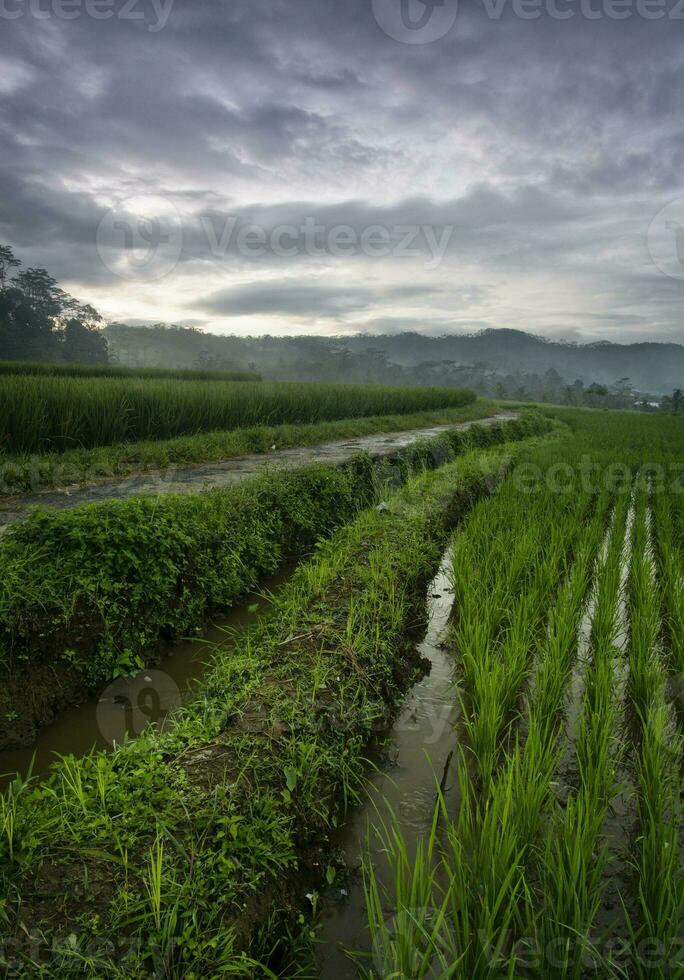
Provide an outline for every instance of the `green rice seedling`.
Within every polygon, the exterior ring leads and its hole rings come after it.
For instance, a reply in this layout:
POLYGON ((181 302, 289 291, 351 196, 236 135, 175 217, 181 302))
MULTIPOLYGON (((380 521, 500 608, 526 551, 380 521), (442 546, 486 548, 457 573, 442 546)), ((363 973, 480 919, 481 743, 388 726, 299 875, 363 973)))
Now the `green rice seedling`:
POLYGON ((630 633, 630 697, 636 724, 636 739, 639 835, 636 846, 635 862, 638 884, 639 924, 630 923, 634 941, 634 970, 637 977, 654 976, 665 978, 684 975, 684 968, 679 951, 679 938, 682 934, 684 903, 684 881, 681 874, 682 846, 680 835, 680 770, 682 754, 681 740, 677 735, 665 691, 666 674, 659 652, 660 623, 659 618, 660 602, 650 550, 647 491, 641 487, 637 493, 633 531, 629 589, 630 633), (658 959, 655 964, 642 955, 643 943, 657 944, 658 959))
POLYGON ((684 577, 682 573, 682 550, 678 543, 673 518, 673 502, 671 496, 664 494, 657 494, 653 496, 655 553, 662 608, 662 638, 666 663, 669 671, 679 723, 684 725, 684 577))
POLYGON ((16 796, 11 789, 8 793, 0 797, 0 839, 3 840, 10 863, 14 861, 14 850, 16 823, 16 796))
MULTIPOLYGON (((527 931, 535 935, 536 945, 542 958, 539 975, 577 980, 584 975, 587 959, 590 963, 599 957, 591 938, 591 930, 600 906, 607 853, 600 836, 609 803, 615 791, 615 754, 613 750, 617 717, 614 677, 614 642, 616 634, 625 517, 629 499, 624 497, 617 501, 607 549, 602 556, 597 536, 573 570, 576 600, 583 601, 593 572, 597 576, 596 601, 591 618, 590 657, 576 751, 579 788, 568 797, 564 809, 554 809, 541 852, 538 893, 533 905, 526 910, 527 931)), ((568 677, 569 662, 561 655, 558 677, 552 678, 546 697, 538 702, 538 718, 551 717, 558 711, 568 677)), ((578 624, 577 605, 570 621, 575 632, 578 624)), ((548 726, 549 737, 556 741, 559 732, 548 726)), ((571 651, 574 645, 566 634, 564 648, 571 651)), ((598 524, 595 530, 600 534, 603 528, 598 524)))
POLYGON ((604 808, 596 805, 589 793, 582 791, 569 798, 564 811, 555 823, 546 841, 542 857, 544 871, 541 882, 542 905, 537 920, 536 941, 542 957, 539 976, 581 979, 589 961, 596 955, 590 937, 590 929, 599 909, 602 884, 607 858, 605 847, 596 847, 605 814, 604 808))
MULTIPOLYGON (((551 796, 552 777, 558 761, 559 709, 576 646, 576 638, 594 559, 605 533, 610 494, 604 494, 598 504, 588 495, 577 495, 571 507, 556 495, 543 495, 531 502, 536 537, 529 533, 530 512, 523 515, 511 508, 513 497, 504 486, 497 497, 476 509, 454 546, 456 605, 455 647, 462 672, 464 728, 469 750, 461 748, 458 769, 460 800, 458 819, 447 824, 448 847, 440 871, 440 884, 446 877, 449 912, 439 936, 431 935, 433 955, 449 950, 444 962, 454 972, 443 974, 484 979, 515 974, 516 941, 522 934, 522 910, 531 903, 527 870, 533 858, 551 796), (513 731, 514 710, 530 668, 532 648, 541 660, 527 712, 524 743, 517 738, 502 756, 502 734, 513 731), (567 583, 561 586, 568 559, 574 558, 567 583), (590 522, 582 530, 578 518, 589 511, 590 522), (480 511, 492 520, 480 520, 480 511), (495 607, 505 601, 503 613, 495 607), (506 515, 499 523, 497 510, 506 515)), ((438 891, 432 904, 441 907, 438 891)))
POLYGON ((149 904, 157 932, 161 931, 162 919, 164 868, 164 843, 162 838, 158 833, 150 852, 147 874, 144 880, 144 886, 148 896, 149 904))
POLYGON ((364 890, 370 932, 373 965, 363 973, 370 980, 389 977, 422 978, 427 976, 443 978, 452 977, 459 961, 453 962, 453 942, 444 938, 447 921, 448 902, 437 883, 437 866, 439 845, 437 824, 441 806, 436 806, 430 834, 418 843, 416 854, 409 855, 406 843, 397 826, 396 818, 381 822, 375 833, 379 835, 382 850, 389 869, 393 889, 390 893, 380 884, 378 873, 368 859, 363 862, 364 890))

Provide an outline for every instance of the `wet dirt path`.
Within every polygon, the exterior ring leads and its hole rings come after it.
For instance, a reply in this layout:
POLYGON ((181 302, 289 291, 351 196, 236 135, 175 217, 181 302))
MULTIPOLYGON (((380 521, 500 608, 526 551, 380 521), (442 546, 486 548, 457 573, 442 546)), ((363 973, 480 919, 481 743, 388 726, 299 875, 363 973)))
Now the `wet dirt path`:
POLYGON ((389 432, 316 445, 277 450, 266 454, 251 454, 222 461, 181 468, 174 466, 130 476, 123 480, 84 487, 76 487, 0 498, 0 532, 35 507, 67 509, 84 504, 126 499, 139 496, 156 496, 164 494, 186 494, 233 486, 268 469, 301 467, 315 463, 343 464, 362 451, 375 458, 390 457, 420 439, 428 439, 450 430, 463 431, 475 425, 489 426, 519 417, 515 412, 504 412, 494 416, 463 423, 441 425, 399 432, 389 432))

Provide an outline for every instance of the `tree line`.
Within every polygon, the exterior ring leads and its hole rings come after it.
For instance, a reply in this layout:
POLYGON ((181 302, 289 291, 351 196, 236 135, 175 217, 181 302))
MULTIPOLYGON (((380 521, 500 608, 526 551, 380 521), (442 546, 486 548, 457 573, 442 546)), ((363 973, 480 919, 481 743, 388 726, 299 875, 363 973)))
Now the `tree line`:
POLYGON ((91 305, 80 303, 59 287, 56 280, 43 268, 20 269, 21 264, 9 246, 0 245, 0 360, 50 362, 75 362, 97 364, 108 364, 108 345, 102 330, 103 318, 91 305))

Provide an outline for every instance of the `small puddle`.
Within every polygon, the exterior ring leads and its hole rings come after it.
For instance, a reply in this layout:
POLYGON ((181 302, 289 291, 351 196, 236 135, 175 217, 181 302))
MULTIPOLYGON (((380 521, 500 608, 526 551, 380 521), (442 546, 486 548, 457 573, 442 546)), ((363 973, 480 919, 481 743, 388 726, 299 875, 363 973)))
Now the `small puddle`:
MULTIPOLYGON (((381 885, 391 883, 382 845, 372 829, 394 812, 405 841, 409 855, 413 855, 417 842, 430 833, 438 787, 449 758, 456 745, 455 727, 459 712, 453 677, 454 663, 443 647, 454 599, 451 581, 452 551, 449 547, 427 593, 428 629, 417 649, 431 664, 430 672, 412 689, 396 722, 389 732, 381 756, 373 760, 379 767, 369 776, 365 802, 354 810, 334 843, 340 848, 349 868, 357 868, 370 846, 370 857, 381 885)), ((368 952, 369 944, 363 885, 357 874, 352 881, 335 890, 339 901, 326 900, 322 911, 318 953, 319 977, 323 980, 355 980, 359 975, 358 970, 345 951, 368 952)), ((452 764, 445 785, 445 800, 451 813, 455 805, 456 789, 456 766, 452 764)))
POLYGON ((245 629, 268 611, 272 598, 294 572, 294 562, 283 566, 279 572, 263 579, 259 590, 247 596, 241 605, 214 619, 212 625, 199 637, 174 644, 158 667, 143 670, 133 677, 122 677, 110 683, 98 698, 92 698, 81 705, 64 711, 56 722, 42 729, 33 745, 0 751, 0 790, 6 788, 15 773, 27 774, 30 768, 36 776, 46 775, 58 755, 84 756, 94 748, 108 750, 127 739, 139 737, 148 724, 161 722, 176 709, 186 702, 204 673, 214 650, 230 648, 235 642, 235 632, 245 629))

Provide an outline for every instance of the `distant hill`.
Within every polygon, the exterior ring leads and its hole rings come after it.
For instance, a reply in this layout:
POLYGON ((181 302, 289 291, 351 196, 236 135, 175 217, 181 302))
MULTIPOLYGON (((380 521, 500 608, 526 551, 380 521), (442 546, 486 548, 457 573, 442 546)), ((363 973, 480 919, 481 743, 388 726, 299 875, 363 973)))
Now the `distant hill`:
POLYGON ((196 329, 158 325, 141 327, 113 324, 104 329, 112 352, 122 365, 171 368, 205 368, 217 370, 257 370, 265 376, 298 380, 339 380, 341 366, 349 380, 361 380, 368 370, 367 380, 411 381, 416 367, 427 365, 434 369, 448 361, 454 366, 479 368, 500 376, 542 376, 555 371, 568 385, 579 379, 586 385, 594 383, 610 386, 627 377, 635 389, 641 393, 665 394, 684 387, 684 345, 669 343, 612 344, 608 341, 584 345, 552 341, 518 330, 492 329, 473 335, 427 336, 415 333, 346 336, 242 337, 207 334, 196 329), (398 376, 393 377, 392 366, 396 366, 398 376))
POLYGON ((393 336, 364 336, 348 338, 345 343, 352 350, 383 349, 393 362, 409 366, 427 361, 454 361, 461 364, 483 363, 501 373, 544 373, 552 368, 570 382, 579 379, 586 383, 612 384, 627 376, 637 390, 663 394, 684 386, 684 345, 669 343, 654 343, 616 344, 606 341, 585 345, 557 342, 517 330, 505 329, 491 329, 472 336, 428 337, 414 333, 406 333, 393 336))

